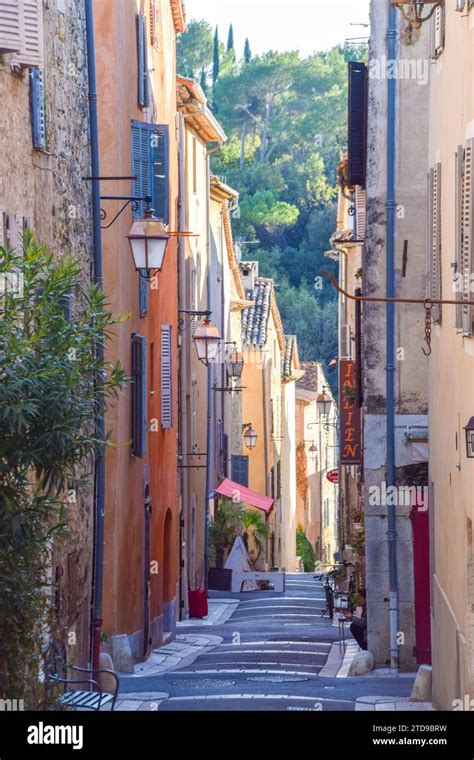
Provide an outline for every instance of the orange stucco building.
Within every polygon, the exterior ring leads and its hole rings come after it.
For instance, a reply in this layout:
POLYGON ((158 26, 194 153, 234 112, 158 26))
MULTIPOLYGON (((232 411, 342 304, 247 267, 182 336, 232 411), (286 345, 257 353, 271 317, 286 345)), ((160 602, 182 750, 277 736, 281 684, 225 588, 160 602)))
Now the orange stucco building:
POLYGON ((105 545, 103 593, 103 631, 107 634, 116 669, 133 671, 133 665, 174 634, 178 603, 178 538, 179 522, 176 466, 177 456, 177 262, 176 237, 169 240, 161 271, 149 282, 136 273, 127 238, 133 220, 143 217, 145 202, 132 202, 111 225, 107 227, 127 200, 110 200, 110 196, 142 198, 149 195, 155 216, 167 224, 170 231, 177 230, 178 186, 178 154, 176 130, 176 34, 185 30, 184 11, 179 0, 120 0, 94 0, 101 177, 126 178, 101 180, 102 207, 108 213, 103 223, 104 288, 110 309, 117 315, 128 315, 115 329, 116 337, 107 351, 110 362, 120 359, 131 379, 107 413, 106 426, 112 441, 106 456, 105 545))

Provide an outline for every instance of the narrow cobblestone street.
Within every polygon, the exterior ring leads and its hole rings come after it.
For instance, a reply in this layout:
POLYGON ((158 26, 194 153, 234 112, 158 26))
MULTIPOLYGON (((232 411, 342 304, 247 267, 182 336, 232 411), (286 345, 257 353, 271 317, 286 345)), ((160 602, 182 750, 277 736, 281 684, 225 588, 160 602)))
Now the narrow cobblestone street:
POLYGON ((121 678, 120 709, 169 711, 196 710, 214 711, 227 710, 310 710, 353 711, 358 697, 380 693, 398 698, 409 696, 413 677, 392 678, 388 677, 368 678, 344 678, 319 674, 332 671, 325 667, 334 643, 338 652, 338 626, 331 624, 327 616, 320 617, 325 605, 322 583, 314 580, 313 574, 287 574, 285 594, 269 592, 249 592, 238 595, 240 603, 225 623, 211 626, 186 626, 186 636, 198 635, 202 646, 201 652, 190 665, 187 650, 182 665, 159 675, 148 674, 121 678))

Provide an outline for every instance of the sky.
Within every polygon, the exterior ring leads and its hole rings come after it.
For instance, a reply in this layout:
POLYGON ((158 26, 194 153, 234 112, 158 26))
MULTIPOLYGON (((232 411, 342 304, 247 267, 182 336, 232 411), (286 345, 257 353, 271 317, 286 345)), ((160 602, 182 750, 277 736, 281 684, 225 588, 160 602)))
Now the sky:
POLYGON ((335 45, 343 42, 347 38, 368 36, 368 29, 363 26, 351 26, 351 22, 356 23, 368 23, 369 0, 185 0, 187 19, 206 19, 213 27, 218 24, 220 38, 226 42, 229 25, 233 23, 235 46, 238 57, 242 54, 245 37, 249 37, 252 53, 259 54, 271 49, 279 51, 298 50, 305 56, 317 51, 326 50, 335 45))

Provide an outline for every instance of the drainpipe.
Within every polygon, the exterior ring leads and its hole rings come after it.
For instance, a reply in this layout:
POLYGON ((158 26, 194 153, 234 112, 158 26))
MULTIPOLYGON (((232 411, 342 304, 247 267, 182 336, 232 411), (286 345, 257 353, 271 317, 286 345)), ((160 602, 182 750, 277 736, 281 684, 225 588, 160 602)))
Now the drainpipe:
MULTIPOLYGON (((206 595, 208 591, 209 549, 209 525, 210 521, 209 502, 213 490, 211 486, 212 477, 211 470, 214 465, 214 430, 213 425, 214 417, 213 364, 208 366, 207 381, 207 430, 205 495, 205 535, 204 558, 204 583, 206 595)), ((207 228, 206 259, 208 264, 207 279, 207 308, 211 313, 213 308, 212 289, 211 233, 210 214, 210 155, 221 146, 213 145, 207 149, 206 166, 206 224, 207 228)))
MULTIPOLYGON (((190 513, 188 479, 188 470, 181 466, 180 473, 181 503, 180 525, 183 531, 185 546, 180 541, 180 601, 179 620, 185 619, 187 600, 187 588, 191 580, 194 586, 194 579, 190 579, 190 568, 188 562, 188 542, 190 535, 190 513)), ((187 454, 190 450, 188 436, 188 421, 187 390, 186 383, 188 375, 187 343, 181 332, 179 350, 179 407, 178 412, 179 426, 178 437, 181 445, 179 464, 184 465, 187 460, 187 454)), ((186 230, 185 175, 185 140, 183 119, 179 115, 178 128, 178 164, 179 186, 178 211, 178 230, 186 230)), ((180 237, 178 244, 178 302, 182 308, 188 308, 186 297, 186 243, 184 237, 180 237)))
MULTIPOLYGON (((91 642, 92 666, 95 670, 99 667, 100 645, 100 637, 102 625, 102 606, 103 584, 105 498, 105 467, 103 442, 105 438, 104 403, 98 399, 96 425, 98 438, 101 443, 95 464, 94 501, 94 537, 93 560, 92 599, 91 642)), ((93 12, 93 0, 85 0, 85 8, 89 102, 90 140, 91 148, 91 177, 100 177, 98 130, 97 89, 96 78, 93 12)), ((100 184, 98 180, 92 180, 93 244, 94 266, 94 281, 101 289, 103 284, 101 227, 100 212, 100 184)), ((103 340, 99 339, 96 345, 96 355, 100 362, 104 357, 104 349, 103 340)), ((99 377, 97 383, 102 382, 99 377)))
MULTIPOLYGON (((396 209, 395 188, 396 130, 396 78, 387 78, 387 177, 386 200, 387 222, 386 259, 386 298, 395 298, 395 213, 396 209)), ((393 302, 386 302, 386 420, 387 448, 387 464, 386 471, 387 489, 395 485, 395 306, 393 302)), ((388 537, 390 621, 390 658, 392 672, 398 672, 398 646, 397 642, 398 622, 397 546, 396 521, 396 507, 390 504, 387 508, 388 528, 388 537)), ((397 9, 393 4, 388 0, 387 59, 395 62, 397 55, 397 9)))

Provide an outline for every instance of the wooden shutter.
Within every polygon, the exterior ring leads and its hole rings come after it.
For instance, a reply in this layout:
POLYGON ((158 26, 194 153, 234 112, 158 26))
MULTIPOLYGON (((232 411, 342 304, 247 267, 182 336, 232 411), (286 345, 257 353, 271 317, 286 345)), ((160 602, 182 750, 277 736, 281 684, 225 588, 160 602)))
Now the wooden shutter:
POLYGON ((42 69, 35 69, 30 72, 30 95, 33 147, 37 150, 45 150, 46 146, 46 129, 45 106, 44 83, 44 75, 42 69))
POLYGON ((139 13, 137 16, 137 78, 138 103, 139 107, 143 109, 148 107, 150 103, 147 46, 148 42, 146 32, 146 20, 143 13, 139 13))
POLYGON ((455 309, 455 325, 457 329, 461 330, 463 326, 463 309, 462 304, 463 298, 464 282, 459 279, 463 277, 462 243, 463 233, 463 213, 462 211, 463 187, 464 150, 463 146, 459 146, 455 158, 455 260, 454 264, 455 286, 455 297, 458 302, 455 309))
POLYGON ((351 359, 351 329, 350 325, 345 324, 341 324, 340 329, 340 354, 339 358, 344 360, 351 359))
POLYGON ((193 374, 191 382, 191 438, 192 452, 197 451, 197 380, 195 375, 193 374))
MULTIPOLYGON (((429 171, 429 242, 428 297, 431 299, 442 299, 441 244, 441 164, 439 163, 429 171)), ((441 323, 441 305, 438 304, 433 307, 432 313, 434 323, 441 323)))
MULTIPOLYGON (((149 126, 147 123, 134 120, 131 127, 131 152, 132 174, 138 178, 132 181, 132 195, 136 197, 144 197, 151 194, 151 176, 149 126)), ((144 202, 140 201, 135 206, 133 210, 133 218, 138 219, 142 218, 145 210, 145 206, 144 202)))
POLYGON ((161 325, 161 425, 164 429, 173 427, 173 388, 172 365, 172 326, 168 324, 161 325))
POLYGON ((355 219, 356 225, 355 234, 356 240, 365 241, 366 223, 366 194, 365 190, 357 186, 355 190, 355 219))
POLYGON ((231 479, 235 482, 248 488, 248 456, 240 455, 232 455, 231 460, 231 468, 232 472, 231 479))
POLYGON ((141 318, 145 317, 148 312, 148 298, 149 294, 148 281, 144 276, 139 275, 138 279, 139 281, 139 314, 141 318))
POLYGON ((367 66, 361 62, 349 62, 349 90, 348 113, 348 186, 358 185, 365 188, 366 174, 366 153, 367 131, 367 66))
POLYGON ((438 58, 443 51, 445 43, 446 10, 444 5, 440 5, 436 7, 433 17, 432 26, 432 58, 438 58))
MULTIPOLYGON (((474 139, 467 140, 464 156, 463 187, 462 196, 462 247, 463 297, 463 301, 470 301, 473 294, 470 292, 471 276, 474 272, 474 198, 473 165, 474 139)), ((467 304, 463 304, 462 326, 464 334, 472 336, 473 307, 467 304)))
POLYGON ((20 53, 21 48, 21 23, 19 0, 0 0, 0 52, 20 53))
POLYGON ((222 464, 222 477, 227 478, 228 476, 228 465, 229 443, 229 438, 228 434, 224 433, 223 436, 222 464))
POLYGON ((7 245, 18 253, 20 249, 20 242, 19 229, 16 215, 10 213, 6 215, 6 219, 7 223, 6 230, 7 245))
POLYGON ((43 64, 43 0, 20 0, 20 4, 21 40, 22 44, 20 52, 15 57, 15 61, 25 66, 32 68, 41 67, 43 64))
POLYGON ((277 465, 277 484, 276 495, 278 499, 281 498, 282 483, 281 478, 281 462, 282 461, 278 460, 277 465))
POLYGON ((157 0, 150 0, 149 19, 150 17, 150 43, 153 47, 158 45, 158 4, 157 0))
POLYGON ((132 338, 132 434, 132 452, 136 457, 143 458, 146 453, 147 416, 146 399, 146 338, 133 333, 132 338))
POLYGON ((166 224, 169 224, 169 131, 167 125, 150 126, 150 141, 152 172, 152 192, 154 215, 166 224))

